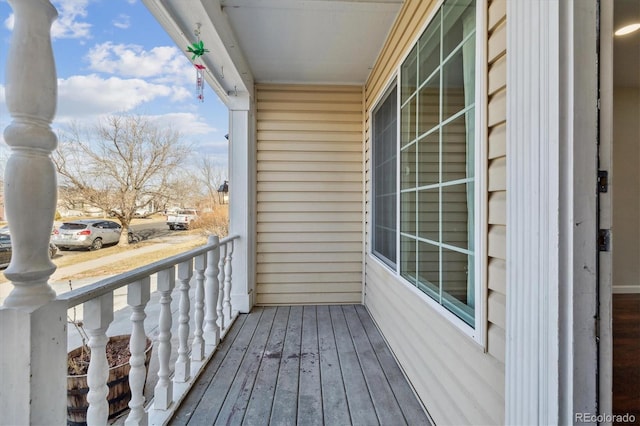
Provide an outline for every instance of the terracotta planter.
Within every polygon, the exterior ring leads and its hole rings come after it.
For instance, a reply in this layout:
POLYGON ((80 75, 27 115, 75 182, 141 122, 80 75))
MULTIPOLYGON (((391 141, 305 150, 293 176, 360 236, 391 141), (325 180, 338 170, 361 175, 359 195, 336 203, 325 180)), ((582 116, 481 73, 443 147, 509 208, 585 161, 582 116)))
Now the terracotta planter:
MULTIPOLYGON (((123 413, 128 409, 128 404, 131 398, 131 393, 129 383, 129 377, 130 365, 128 362, 110 368, 107 384, 109 389, 107 398, 109 405, 109 419, 113 419, 123 413)), ((68 403, 67 412, 67 425, 74 426, 86 425, 86 417, 88 405, 87 398, 88 391, 87 378, 87 375, 67 375, 67 399, 68 403)), ((145 365, 147 374, 151 357, 152 349, 152 341, 147 337, 147 347, 145 351, 145 365)), ((110 337, 109 341, 125 340, 129 341, 131 335, 122 335, 110 337)), ((79 354, 82 348, 77 348, 69 353, 69 357, 79 354)))

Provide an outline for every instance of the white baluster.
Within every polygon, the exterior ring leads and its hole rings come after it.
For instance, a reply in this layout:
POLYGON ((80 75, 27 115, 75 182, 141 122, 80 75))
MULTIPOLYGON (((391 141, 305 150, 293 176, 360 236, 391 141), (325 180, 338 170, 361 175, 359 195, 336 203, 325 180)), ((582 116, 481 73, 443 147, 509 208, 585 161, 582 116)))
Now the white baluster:
POLYGON ((225 245, 220 246, 220 255, 219 268, 218 281, 219 283, 217 307, 218 319, 220 330, 224 331, 226 324, 223 311, 224 288, 225 272, 225 261, 227 248, 227 244, 223 244, 225 245))
POLYGON ((189 312, 190 308, 189 293, 189 282, 192 276, 192 259, 178 264, 178 278, 180 282, 180 294, 178 335, 179 339, 178 356, 175 366, 174 382, 183 383, 189 380, 190 376, 190 361, 188 354, 189 318, 190 320, 189 312))
POLYGON ((171 293, 175 286, 175 267, 160 271, 157 275, 157 288, 161 295, 160 300, 159 328, 158 341, 158 358, 159 362, 158 381, 154 389, 154 409, 167 410, 173 401, 173 383, 169 379, 170 375, 171 335, 172 317, 170 304, 172 300, 171 293))
POLYGON ((194 335, 194 339, 192 343, 191 358, 194 361, 202 361, 204 358, 204 353, 205 345, 203 337, 204 305, 204 275, 206 264, 207 254, 205 253, 196 257, 195 258, 195 280, 196 286, 195 290, 194 313, 195 326, 194 335))
POLYGON ((127 301, 132 310, 131 318, 132 326, 132 332, 130 340, 130 348, 131 356, 129 361, 130 365, 129 380, 131 392, 131 399, 129 403, 130 411, 124 425, 146 425, 148 422, 148 417, 144 407, 145 398, 144 395, 144 386, 146 377, 145 356, 145 351, 147 344, 147 338, 144 329, 144 322, 146 315, 144 310, 150 298, 150 276, 129 285, 127 291, 127 301))
POLYGON ((228 244, 227 253, 226 251, 225 269, 224 296, 223 307, 225 317, 229 324, 230 324, 232 317, 231 295, 232 279, 232 257, 234 246, 234 242, 232 239, 228 244))
POLYGON ((219 298, 218 264, 220 256, 219 239, 217 236, 210 236, 208 239, 208 244, 216 244, 216 248, 207 253, 207 268, 205 272, 206 277, 205 288, 205 305, 206 303, 205 315, 204 338, 207 345, 217 346, 220 338, 220 330, 217 323, 218 314, 217 311, 217 306, 219 298))
POLYGON ((4 139, 12 150, 5 167, 4 192, 6 217, 11 227, 12 251, 11 263, 4 273, 14 287, 3 303, 8 307, 40 306, 55 298, 55 292, 47 281, 56 268, 48 257, 49 243, 56 208, 57 188, 57 174, 50 155, 57 145, 57 138, 50 125, 55 114, 57 98, 57 82, 54 58, 51 45, 50 28, 57 15, 56 9, 47 0, 9 0, 14 13, 14 27, 6 63, 6 75, 5 96, 7 108, 13 120, 4 130, 4 139))
POLYGON ((106 345, 108 341, 106 331, 109 325, 113 320, 113 293, 109 293, 95 299, 89 300, 83 304, 84 320, 84 326, 89 338, 88 344, 91 354, 87 377, 88 390, 87 399, 89 406, 87 412, 87 422, 89 426, 107 424, 109 410, 107 398, 108 394, 108 388, 107 384, 109 367, 106 356, 106 345))

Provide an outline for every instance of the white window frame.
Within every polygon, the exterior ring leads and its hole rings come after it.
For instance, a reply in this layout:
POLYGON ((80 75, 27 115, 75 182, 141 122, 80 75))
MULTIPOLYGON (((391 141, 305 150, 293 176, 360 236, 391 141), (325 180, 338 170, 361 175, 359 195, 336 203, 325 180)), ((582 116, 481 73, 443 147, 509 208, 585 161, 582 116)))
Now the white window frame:
MULTIPOLYGON (((482 347, 486 349, 487 297, 487 241, 488 237, 487 214, 488 202, 487 183, 488 179, 487 132, 487 55, 486 40, 487 0, 476 0, 475 70, 475 140, 474 215, 475 227, 474 231, 475 247, 474 253, 475 301, 473 327, 400 275, 400 267, 403 255, 400 243, 400 222, 401 182, 399 175, 401 168, 401 157, 400 153, 401 139, 400 131, 401 117, 400 113, 401 91, 401 66, 446 0, 440 0, 404 53, 386 84, 372 104, 369 114, 370 123, 373 123, 373 112, 378 108, 381 101, 386 100, 386 96, 393 85, 397 87, 397 176, 396 225, 397 229, 396 236, 397 256, 395 268, 389 265, 378 258, 373 252, 372 242, 373 236, 370 232, 369 242, 371 258, 388 270, 392 271, 399 283, 404 286, 458 329, 482 347)), ((373 147, 373 133, 371 133, 371 142, 373 147)))

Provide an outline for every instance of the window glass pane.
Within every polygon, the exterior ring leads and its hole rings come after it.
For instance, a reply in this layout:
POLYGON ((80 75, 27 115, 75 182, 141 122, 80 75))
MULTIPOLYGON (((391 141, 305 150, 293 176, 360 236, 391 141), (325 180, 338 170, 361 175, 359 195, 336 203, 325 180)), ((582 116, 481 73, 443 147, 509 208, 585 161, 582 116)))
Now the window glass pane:
POLYGON ((403 64, 401 74, 401 85, 402 89, 401 104, 404 104, 407 99, 416 91, 417 85, 417 47, 414 47, 403 64))
POLYGON ((439 277, 440 261, 439 257, 440 255, 438 246, 426 243, 420 242, 418 244, 418 257, 419 261, 418 268, 418 286, 433 297, 439 299, 439 291, 440 281, 439 277))
POLYGON ((397 93, 395 87, 383 102, 375 111, 373 115, 373 184, 373 234, 372 239, 373 247, 371 251, 387 263, 396 264, 396 232, 397 221, 396 217, 397 191, 396 185, 397 179, 397 111, 397 93))
POLYGON ((467 115, 463 114, 458 118, 450 122, 442 128, 442 181, 445 182, 467 178, 467 115))
POLYGON ((465 43, 462 49, 457 50, 447 61, 444 65, 443 70, 443 97, 442 120, 445 120, 473 103, 475 95, 475 66, 474 53, 475 45, 474 36, 465 43))
POLYGON ((401 112, 401 146, 403 147, 410 143, 415 139, 416 135, 416 115, 417 113, 416 108, 416 96, 413 96, 410 101, 403 106, 401 112))
POLYGON ((409 192, 405 192, 401 194, 401 232, 407 234, 416 235, 416 194, 413 190, 409 192))
POLYGON ((440 39, 441 35, 440 30, 441 11, 439 11, 431 23, 420 38, 418 42, 419 50, 419 82, 425 81, 435 70, 440 64, 440 39))
POLYGON ((402 235, 401 238, 401 250, 402 254, 401 259, 401 276, 403 277, 415 285, 417 276, 416 263, 416 245, 417 243, 415 239, 402 235))
POLYGON ((464 89, 464 79, 462 61, 462 51, 458 50, 444 65, 443 72, 443 121, 465 108, 464 89))
POLYGON ((442 251, 442 282, 443 298, 447 301, 446 306, 455 314, 468 323, 473 326, 474 299, 473 282, 473 256, 468 255, 443 248, 442 251))
POLYGON ((417 145, 415 143, 402 150, 401 157, 401 162, 402 166, 401 173, 401 189, 414 188, 416 187, 416 149, 417 145))
POLYGON ((439 242, 439 191, 438 187, 433 189, 426 189, 418 192, 418 210, 417 214, 418 226, 418 234, 420 238, 428 239, 434 241, 439 242))
POLYGON ((419 95, 419 120, 418 135, 422 135, 430 130, 440 122, 440 82, 439 73, 435 73, 432 77, 420 90, 419 95))
POLYGON ((465 249, 469 248, 469 222, 473 213, 473 185, 463 184, 451 185, 442 187, 442 242, 448 244, 465 249))
POLYGON ((435 131, 418 141, 418 186, 424 186, 439 183, 439 132, 435 131))
POLYGON ((473 178, 475 175, 475 108, 472 108, 466 112, 466 129, 467 135, 466 139, 467 153, 467 178, 473 178))
POLYGON ((471 0, 448 0, 444 5, 442 10, 443 14, 443 59, 446 59, 451 52, 456 49, 466 36, 475 30, 475 1, 471 0))

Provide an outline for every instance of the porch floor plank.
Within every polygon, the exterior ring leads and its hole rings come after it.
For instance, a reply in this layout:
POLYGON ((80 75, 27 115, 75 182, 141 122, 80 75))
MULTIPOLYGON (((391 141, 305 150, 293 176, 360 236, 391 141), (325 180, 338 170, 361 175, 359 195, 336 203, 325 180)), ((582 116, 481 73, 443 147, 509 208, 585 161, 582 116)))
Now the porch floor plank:
POLYGON ((249 314, 240 315, 204 372, 178 409, 170 424, 175 425, 223 424, 228 425, 357 425, 429 425, 428 417, 413 392, 366 309, 360 305, 338 305, 334 306, 303 306, 257 307, 249 314))
POLYGON ((342 368, 343 381, 349 407, 352 424, 359 425, 357 424, 368 425, 377 424, 377 418, 371 397, 367 388, 366 382, 355 349, 353 340, 347 325, 343 307, 333 305, 330 309, 340 364, 342 368))
POLYGON ((320 358, 320 364, 322 385, 323 411, 324 419, 327 425, 343 425, 351 423, 346 395, 343 380, 341 367, 339 361, 335 337, 328 306, 318 306, 317 311, 318 331, 320 358))
POLYGON ((265 420, 270 418, 275 392, 277 381, 278 373, 280 366, 290 309, 287 307, 278 307, 269 337, 264 355, 260 364, 253 390, 248 405, 243 422, 245 424, 250 425, 263 424, 265 420))
POLYGON ((300 366, 299 362, 302 326, 302 320, 303 308, 299 306, 292 306, 290 310, 280 367, 277 373, 277 381, 270 420, 274 424, 295 424, 297 412, 297 399, 299 371, 300 366))

